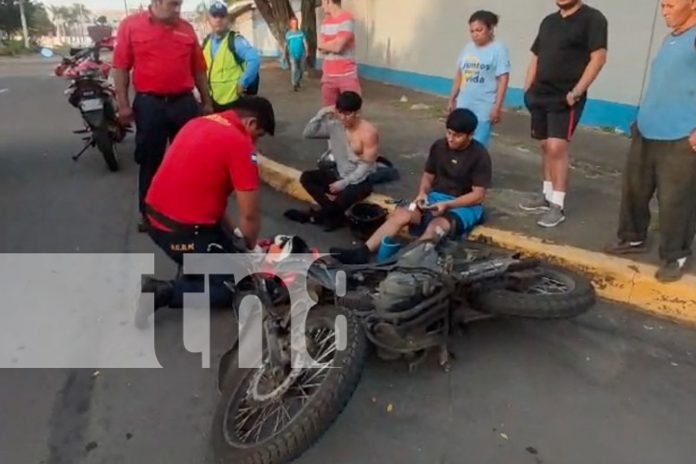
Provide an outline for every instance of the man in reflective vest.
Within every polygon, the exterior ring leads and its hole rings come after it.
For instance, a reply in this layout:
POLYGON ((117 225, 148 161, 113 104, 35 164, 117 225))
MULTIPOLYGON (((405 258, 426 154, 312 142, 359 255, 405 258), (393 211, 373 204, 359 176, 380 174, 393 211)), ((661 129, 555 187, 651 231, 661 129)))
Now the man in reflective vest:
POLYGON ((258 53, 245 38, 230 29, 230 23, 227 6, 223 3, 216 2, 209 9, 209 22, 213 32, 204 40, 203 45, 204 56, 207 64, 208 83, 216 112, 226 111, 240 96, 247 94, 255 94, 258 86, 260 63, 260 57, 258 53))

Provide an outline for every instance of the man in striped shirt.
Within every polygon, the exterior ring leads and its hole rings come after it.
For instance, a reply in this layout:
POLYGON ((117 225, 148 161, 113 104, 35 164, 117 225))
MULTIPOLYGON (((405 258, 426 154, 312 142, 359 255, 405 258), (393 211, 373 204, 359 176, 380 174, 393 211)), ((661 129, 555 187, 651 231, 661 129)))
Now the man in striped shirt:
POLYGON ((321 26, 318 48, 323 54, 322 100, 324 106, 335 106, 338 97, 342 92, 351 91, 361 94, 361 88, 358 76, 358 69, 356 60, 355 37, 355 21, 353 15, 341 8, 341 0, 322 0, 322 6, 326 16, 321 26))

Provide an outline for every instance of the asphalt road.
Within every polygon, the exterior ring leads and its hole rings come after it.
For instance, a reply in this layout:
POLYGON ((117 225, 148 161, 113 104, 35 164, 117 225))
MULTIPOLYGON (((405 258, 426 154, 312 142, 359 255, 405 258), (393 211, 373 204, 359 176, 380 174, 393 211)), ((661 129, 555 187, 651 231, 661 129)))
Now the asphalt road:
MULTIPOLYGON (((453 347, 457 357, 452 371, 446 375, 432 362, 410 375, 404 365, 371 360, 357 391, 343 415, 321 441, 299 461, 304 464, 337 463, 502 463, 615 464, 692 463, 696 448, 696 339, 693 332, 603 301, 594 310, 576 320, 547 323, 515 320, 484 321, 471 326, 453 347)), ((0 373, 0 462, 9 464, 146 463, 210 463, 209 435, 211 414, 216 402, 215 369, 200 369, 200 358, 183 349, 179 314, 166 311, 157 320, 157 352, 163 370, 106 370, 6 369, 0 373)), ((69 159, 82 143, 70 130, 80 128, 79 117, 62 96, 64 82, 48 76, 51 67, 43 62, 0 61, 0 252, 5 253, 156 253, 157 275, 166 276, 174 269, 144 235, 136 233, 136 169, 130 157, 132 139, 123 145, 123 171, 109 174, 97 152, 89 152, 76 164, 69 159)), ((264 191, 264 232, 300 233, 321 249, 349 239, 345 232, 330 235, 286 223, 280 215, 292 202, 274 192, 264 191)), ((229 343, 232 336, 229 314, 222 312, 213 314, 213 362, 229 343)))

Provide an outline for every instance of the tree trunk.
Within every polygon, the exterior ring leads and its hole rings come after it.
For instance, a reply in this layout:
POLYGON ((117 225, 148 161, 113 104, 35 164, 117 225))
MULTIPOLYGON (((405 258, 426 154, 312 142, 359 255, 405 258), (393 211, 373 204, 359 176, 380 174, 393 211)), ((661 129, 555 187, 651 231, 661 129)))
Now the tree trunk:
POLYGON ((289 0, 254 0, 258 10, 268 25, 271 32, 277 41, 280 49, 282 50, 285 44, 285 35, 289 28, 289 20, 295 16, 294 12, 290 4, 289 0))
POLYGON ((305 34, 309 48, 308 52, 307 63, 309 67, 314 68, 316 64, 317 44, 317 27, 316 4, 316 0, 302 0, 301 8, 302 18, 302 29, 305 34))
POLYGON ((29 40, 29 35, 25 10, 24 0, 19 0, 20 16, 24 43, 24 47, 28 49, 30 45, 29 40))

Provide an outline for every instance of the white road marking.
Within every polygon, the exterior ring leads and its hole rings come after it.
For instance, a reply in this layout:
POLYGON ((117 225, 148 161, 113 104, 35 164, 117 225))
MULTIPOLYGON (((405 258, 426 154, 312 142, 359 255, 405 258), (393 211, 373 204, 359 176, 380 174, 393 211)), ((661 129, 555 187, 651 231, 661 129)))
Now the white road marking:
POLYGON ((0 89, 0 94, 2 94, 9 91, 9 89, 5 88, 4 89, 0 89))

